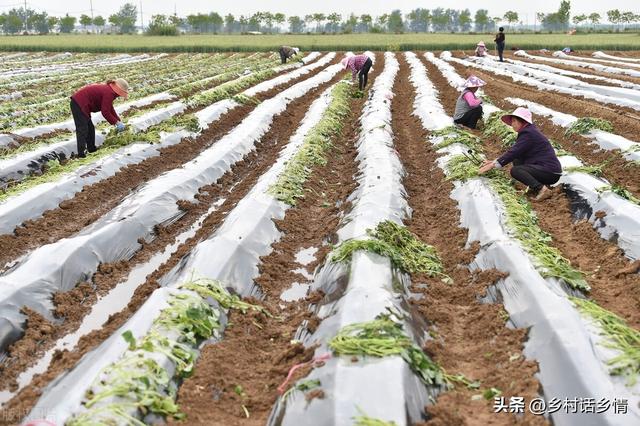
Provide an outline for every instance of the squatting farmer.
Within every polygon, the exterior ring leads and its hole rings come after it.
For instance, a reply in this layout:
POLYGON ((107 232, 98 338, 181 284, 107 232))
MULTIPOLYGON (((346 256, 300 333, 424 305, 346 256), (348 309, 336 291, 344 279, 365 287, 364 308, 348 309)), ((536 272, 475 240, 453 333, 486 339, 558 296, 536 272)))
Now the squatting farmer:
POLYGON ((483 112, 482 105, 482 99, 476 96, 476 93, 479 87, 486 85, 484 81, 477 77, 472 75, 465 82, 463 91, 457 99, 454 114, 454 123, 456 124, 465 126, 472 129, 476 128, 478 120, 482 117, 483 112))
POLYGON ((479 41, 475 50, 475 56, 480 57, 485 57, 487 53, 487 51, 485 43, 482 41, 479 41))
POLYGON ((356 75, 358 76, 359 88, 362 92, 366 86, 368 81, 368 74, 371 68, 372 64, 372 60, 368 56, 364 54, 360 54, 341 59, 341 63, 345 69, 351 69, 352 75, 352 81, 355 82, 356 75))
POLYGON ((496 35, 495 39, 494 39, 499 57, 500 62, 504 62, 503 58, 503 54, 505 47, 505 42, 506 38, 504 33, 504 29, 503 27, 499 27, 499 31, 496 35))
POLYGON ((111 125, 115 125, 117 133, 123 131, 125 127, 113 106, 114 100, 119 97, 128 98, 129 83, 126 80, 119 78, 115 80, 110 80, 102 84, 93 84, 85 86, 76 92, 71 98, 70 105, 76 129, 77 145, 77 156, 83 159, 86 155, 86 150, 90 153, 96 151, 95 140, 95 129, 91 117, 91 112, 101 112, 104 117, 111 125))
POLYGON ((513 178, 526 185, 529 189, 530 193, 536 195, 535 199, 541 201, 551 197, 552 193, 548 186, 557 183, 562 173, 561 165, 550 142, 533 123, 531 113, 527 108, 519 107, 512 113, 504 115, 501 119, 505 123, 511 126, 518 134, 515 144, 509 150, 496 160, 490 161, 485 161, 478 173, 485 173, 494 168, 500 168, 512 162, 513 166, 510 173, 513 178))
POLYGON ((278 51, 281 59, 281 63, 285 65, 286 61, 294 56, 298 55, 299 51, 299 48, 295 47, 283 46, 278 51))

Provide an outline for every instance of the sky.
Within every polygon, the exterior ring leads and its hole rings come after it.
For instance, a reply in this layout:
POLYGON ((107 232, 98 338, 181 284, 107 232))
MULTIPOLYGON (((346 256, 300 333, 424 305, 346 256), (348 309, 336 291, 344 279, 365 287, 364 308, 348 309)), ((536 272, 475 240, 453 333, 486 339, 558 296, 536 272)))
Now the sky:
MULTIPOLYGON (((468 1, 372 0, 349 1, 341 0, 324 0, 317 2, 298 0, 158 0, 129 0, 139 8, 141 3, 145 22, 154 14, 173 14, 174 8, 180 16, 196 13, 208 13, 214 11, 222 15, 230 13, 236 16, 249 15, 257 11, 281 12, 288 16, 295 15, 303 16, 315 12, 331 13, 338 12, 345 16, 352 12, 358 15, 366 13, 376 16, 388 12, 392 9, 399 9, 405 14, 417 7, 432 9, 438 7, 460 9, 469 8, 473 15, 478 8, 488 9, 490 16, 503 16, 508 9, 518 12, 524 24, 533 24, 535 12, 552 12, 558 9, 560 0, 511 1, 497 0, 468 1)), ((60 16, 66 13, 77 16, 84 13, 90 15, 92 1, 94 16, 101 15, 106 18, 117 11, 127 0, 27 0, 27 6, 38 11, 46 11, 49 15, 60 16)), ((636 0, 610 0, 605 2, 594 0, 573 1, 571 5, 571 15, 599 12, 606 21, 606 10, 613 9, 630 10, 640 14, 640 2, 636 0)), ((0 12, 24 5, 24 0, 0 0, 0 12)))

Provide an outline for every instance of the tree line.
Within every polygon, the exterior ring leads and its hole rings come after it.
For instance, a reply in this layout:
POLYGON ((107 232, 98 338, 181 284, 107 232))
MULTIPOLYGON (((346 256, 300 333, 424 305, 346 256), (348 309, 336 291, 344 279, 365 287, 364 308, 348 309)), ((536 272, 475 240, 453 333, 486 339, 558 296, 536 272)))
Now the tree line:
MULTIPOLYGON (((469 9, 436 8, 432 9, 416 8, 405 15, 399 9, 377 16, 368 14, 343 16, 338 13, 314 13, 303 16, 287 16, 283 13, 259 12, 249 15, 221 15, 215 12, 192 14, 185 17, 174 15, 153 15, 145 32, 154 35, 176 35, 180 33, 278 33, 283 31, 291 33, 347 33, 462 32, 493 32, 501 22, 510 27, 523 24, 517 11, 508 11, 502 16, 490 16, 488 9, 478 9, 473 16, 469 9)), ((129 33, 135 32, 138 10, 134 3, 128 3, 106 19, 101 16, 91 17, 83 13, 78 20, 75 16, 53 17, 44 12, 38 13, 32 9, 16 8, 0 15, 0 27, 6 35, 24 32, 45 34, 57 30, 63 33, 75 31, 77 23, 85 30, 104 32, 109 23, 108 32, 129 33)), ((537 13, 536 18, 541 30, 558 31, 567 30, 572 22, 577 26, 590 23, 594 28, 601 23, 602 16, 598 13, 576 15, 570 20, 570 0, 561 0, 558 10, 551 13, 537 13)), ((640 15, 631 12, 614 9, 606 12, 608 21, 615 25, 626 25, 640 22, 640 15)))

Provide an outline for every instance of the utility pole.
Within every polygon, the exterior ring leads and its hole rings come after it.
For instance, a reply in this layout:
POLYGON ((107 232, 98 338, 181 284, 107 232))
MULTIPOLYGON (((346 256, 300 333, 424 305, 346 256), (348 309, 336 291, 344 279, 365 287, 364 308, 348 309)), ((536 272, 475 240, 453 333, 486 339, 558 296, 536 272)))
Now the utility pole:
POLYGON ((28 1, 24 0, 24 30, 26 33, 27 29, 27 2, 28 1))
POLYGON ((143 15, 142 4, 142 0, 140 0, 140 8, 141 24, 141 28, 144 32, 144 26, 143 15))
POLYGON ((92 22, 94 18, 93 8, 92 1, 93 0, 90 0, 90 4, 91 14, 92 22))

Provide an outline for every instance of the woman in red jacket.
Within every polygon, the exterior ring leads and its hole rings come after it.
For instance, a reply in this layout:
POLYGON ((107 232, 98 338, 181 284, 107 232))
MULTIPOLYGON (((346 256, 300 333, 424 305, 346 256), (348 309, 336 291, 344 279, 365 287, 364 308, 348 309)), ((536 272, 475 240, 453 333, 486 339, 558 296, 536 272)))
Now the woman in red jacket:
POLYGON ((95 129, 91 117, 91 112, 101 112, 104 117, 110 124, 115 125, 118 132, 124 131, 125 127, 113 106, 113 101, 118 97, 122 97, 126 99, 128 95, 129 86, 126 80, 120 78, 115 80, 110 80, 103 84, 93 84, 85 86, 76 92, 71 98, 70 105, 76 128, 77 144, 77 155, 81 158, 85 158, 87 149, 90 153, 96 151, 95 140, 95 129))

